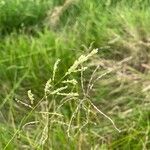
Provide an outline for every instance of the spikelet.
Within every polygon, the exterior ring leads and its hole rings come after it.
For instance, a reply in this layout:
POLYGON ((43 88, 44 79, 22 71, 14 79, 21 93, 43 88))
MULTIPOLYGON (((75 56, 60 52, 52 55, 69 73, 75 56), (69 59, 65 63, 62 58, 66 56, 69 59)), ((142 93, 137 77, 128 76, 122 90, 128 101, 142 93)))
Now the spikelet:
POLYGON ((27 95, 28 93, 28 97, 30 100, 31 104, 35 103, 34 102, 34 96, 31 91, 32 90, 28 90, 27 95))
POLYGON ((57 59, 57 60, 54 65, 53 70, 53 75, 52 80, 54 81, 57 68, 58 68, 58 65, 60 61, 60 59, 57 59))
POLYGON ((48 137, 48 125, 47 122, 42 132, 42 136, 40 140, 40 144, 43 145, 44 145, 48 137))
POLYGON ((45 94, 49 93, 50 91, 51 86, 52 88, 51 81, 53 80, 49 79, 46 83, 45 88, 44 87, 45 94))
POLYGON ((70 80, 66 80, 61 82, 64 83, 69 83, 75 85, 77 84, 77 81, 74 79, 70 80))
POLYGON ((97 53, 98 53, 98 48, 94 49, 91 51, 92 52, 88 54, 87 57, 88 59, 97 53))
POLYGON ((77 69, 76 71, 73 72, 80 72, 84 71, 88 69, 88 67, 82 67, 81 69, 77 69))
POLYGON ((25 106, 33 109, 33 107, 32 106, 28 104, 23 102, 24 101, 21 101, 16 98, 15 100, 19 103, 25 106))
POLYGON ((72 97, 78 97, 80 95, 77 93, 72 93, 74 92, 66 93, 59 93, 58 91, 57 95, 65 96, 72 97))
POLYGON ((64 86, 66 87, 61 87, 57 89, 50 93, 51 94, 53 95, 58 93, 63 90, 68 88, 68 86, 64 86))
POLYGON ((98 49, 94 49, 90 52, 92 53, 89 53, 89 54, 85 56, 86 55, 82 55, 78 58, 79 59, 75 61, 73 65, 69 68, 66 74, 67 75, 71 74, 72 72, 76 72, 76 70, 78 66, 86 61, 91 57, 98 52, 98 49))

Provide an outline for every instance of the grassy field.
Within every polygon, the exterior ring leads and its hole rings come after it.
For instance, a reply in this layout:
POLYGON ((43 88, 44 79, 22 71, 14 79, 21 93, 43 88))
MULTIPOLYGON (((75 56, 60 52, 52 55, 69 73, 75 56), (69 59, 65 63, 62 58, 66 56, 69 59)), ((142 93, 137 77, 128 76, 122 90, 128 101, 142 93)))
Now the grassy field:
POLYGON ((1 0, 0 3, 0 149, 9 150, 54 150, 60 149, 65 150, 150 150, 150 12, 150 4, 149 0, 58 0, 1 0))

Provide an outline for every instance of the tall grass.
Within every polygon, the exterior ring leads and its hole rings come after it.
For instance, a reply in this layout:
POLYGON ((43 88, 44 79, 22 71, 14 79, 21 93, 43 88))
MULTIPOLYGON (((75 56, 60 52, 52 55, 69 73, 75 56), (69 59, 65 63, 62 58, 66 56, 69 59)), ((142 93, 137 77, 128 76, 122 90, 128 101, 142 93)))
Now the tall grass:
MULTIPOLYGON (((149 149, 150 145, 149 132, 150 134, 149 123, 149 89, 150 50, 149 41, 150 35, 149 22, 150 18, 149 11, 149 0, 137 0, 133 1, 127 0, 116 0, 106 1, 92 0, 94 1, 79 0, 75 1, 61 12, 57 24, 52 25, 51 19, 56 9, 64 6, 65 0, 52 1, 48 0, 43 1, 39 0, 34 1, 16 0, 0 1, 0 30, 1 34, 0 43, 0 118, 0 129, 1 135, 0 148, 15 149, 46 149, 49 145, 53 149, 91 149, 149 149), (77 58, 84 53, 90 53, 91 49, 99 47, 98 55, 92 57, 92 61, 88 61, 84 64, 90 69, 76 74, 70 72, 69 78, 66 78, 53 89, 54 96, 47 97, 50 105, 51 111, 47 111, 46 103, 40 103, 36 109, 33 109, 40 100, 43 95, 45 84, 51 75, 52 77, 52 83, 55 76, 55 83, 57 83, 77 58), (80 95, 73 98, 73 102, 67 101, 65 104, 62 97, 68 95, 56 95, 60 92, 55 89, 63 90, 64 94, 76 92, 80 95), (113 127, 110 120, 99 114, 98 109, 112 118, 122 132, 118 133, 113 127), (49 120, 47 116, 52 117, 49 132, 45 127, 49 120), (83 98, 87 90, 90 91, 85 102, 83 98), (39 141, 44 142, 43 146, 38 145, 39 141), (25 119, 20 123, 24 115, 25 119), (52 68, 54 64, 57 69, 52 68), (61 58, 61 62, 56 60, 61 58), (30 98, 33 104, 30 104, 30 98), (59 106, 59 111, 56 111, 59 106), (60 107, 62 103, 63 107, 60 107)), ((46 87, 50 87, 49 83, 50 79, 46 87)))
POLYGON ((31 31, 36 27, 34 26, 42 26, 42 22, 44 18, 46 15, 47 10, 51 8, 52 2, 47 0, 41 1, 43 0, 28 0, 30 1, 22 0, 2 0, 0 3, 0 30, 1 34, 3 34, 11 32, 14 30, 19 31, 17 30, 23 29, 31 31), (34 27, 32 27, 33 25, 34 27), (27 28, 28 26, 28 29, 27 28))

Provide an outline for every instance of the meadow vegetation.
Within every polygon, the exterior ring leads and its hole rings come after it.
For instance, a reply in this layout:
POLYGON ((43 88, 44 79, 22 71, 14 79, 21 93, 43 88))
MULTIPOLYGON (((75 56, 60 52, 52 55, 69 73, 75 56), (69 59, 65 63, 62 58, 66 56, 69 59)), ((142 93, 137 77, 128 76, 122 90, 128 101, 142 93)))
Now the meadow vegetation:
POLYGON ((16 149, 35 150, 63 149, 74 150, 105 150, 109 149, 126 150, 130 149, 141 150, 146 150, 150 149, 150 12, 150 0, 46 0, 1 0, 0 3, 0 149, 11 150, 16 149))

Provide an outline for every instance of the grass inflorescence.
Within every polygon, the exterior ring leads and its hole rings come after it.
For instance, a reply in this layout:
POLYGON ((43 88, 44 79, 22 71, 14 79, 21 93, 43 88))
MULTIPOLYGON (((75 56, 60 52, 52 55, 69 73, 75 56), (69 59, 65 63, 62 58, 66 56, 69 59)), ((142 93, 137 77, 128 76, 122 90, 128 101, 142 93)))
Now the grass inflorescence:
POLYGON ((150 149, 150 123, 149 119, 150 111, 149 107, 150 89, 150 30, 149 26, 150 22, 150 15, 149 0, 88 0, 9 0, 0 0, 0 92, 0 149, 61 149, 91 149, 95 150, 100 149, 150 149))

